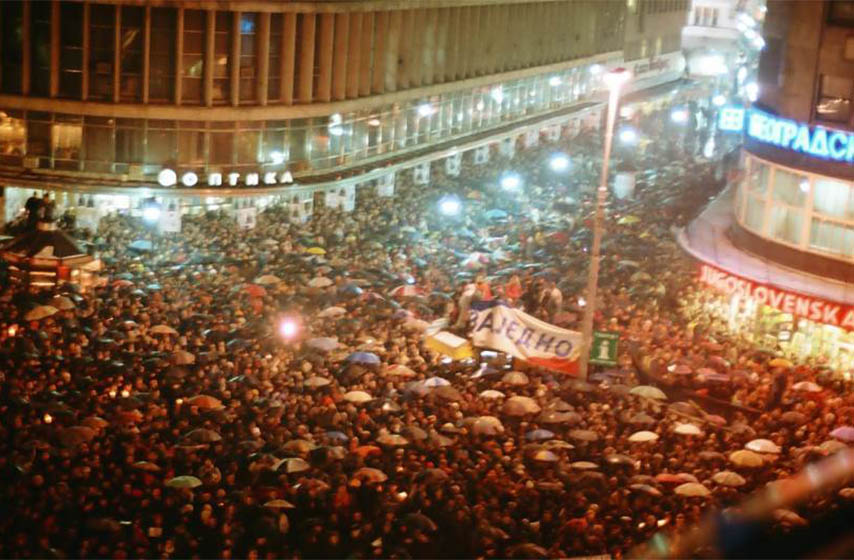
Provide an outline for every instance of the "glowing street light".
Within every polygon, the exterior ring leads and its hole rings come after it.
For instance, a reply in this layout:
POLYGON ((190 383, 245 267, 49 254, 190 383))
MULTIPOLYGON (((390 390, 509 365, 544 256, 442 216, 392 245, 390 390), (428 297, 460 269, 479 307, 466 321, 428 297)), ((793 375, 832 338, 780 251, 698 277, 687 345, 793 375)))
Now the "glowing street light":
POLYGON ((619 138, 621 143, 626 144, 635 144, 638 140, 638 135, 635 129, 631 127, 622 127, 619 133, 619 138))
POLYGON ((432 105, 428 103, 424 103, 419 105, 417 109, 418 115, 422 117, 426 117, 432 115, 434 111, 434 109, 432 105))
POLYGON ((555 87, 559 86, 561 83, 561 78, 558 76, 552 76, 549 80, 549 82, 548 82, 550 86, 555 87))
POLYGON ((512 173, 508 173, 503 176, 500 180, 500 184, 503 190, 508 191, 515 191, 519 189, 522 183, 521 179, 518 174, 512 173))
POLYGON ((549 161, 549 165, 552 171, 557 172, 562 172, 568 169, 570 165, 570 161, 569 157, 564 154, 554 154, 549 161))
POLYGON ((462 209, 462 205, 459 199, 455 196, 451 195, 447 195, 439 200, 439 209, 441 213, 446 216, 458 216, 462 209))
POLYGON ((593 330, 593 321, 596 309, 598 281, 601 253, 601 244, 604 216, 604 210, 608 188, 608 174, 610 157, 621 89, 631 79, 631 73, 623 68, 617 68, 603 75, 603 81, 609 89, 609 100, 600 181, 597 192, 591 253, 591 261, 588 271, 587 289, 584 298, 588 304, 584 308, 584 314, 582 324, 582 344, 579 362, 579 374, 582 379, 587 379, 589 356, 592 344, 593 330))
POLYGON ((278 331, 280 335, 284 340, 288 341, 293 339, 297 335, 299 331, 299 327, 297 321, 291 318, 284 318, 279 324, 278 331))
POLYGON ((719 95, 715 95, 712 99, 712 102, 715 106, 720 107, 726 104, 727 98, 722 94, 717 94, 719 95))
POLYGON ((679 108, 681 109, 674 109, 670 115, 672 122, 679 124, 683 124, 687 122, 689 117, 688 111, 685 109, 679 108))
POLYGON ((148 224, 153 224, 159 221, 162 212, 160 204, 153 199, 152 199, 144 203, 142 211, 143 220, 148 224))
POLYGON ((759 94, 759 85, 755 82, 750 82, 745 87, 745 92, 749 101, 754 102, 758 100, 759 94))

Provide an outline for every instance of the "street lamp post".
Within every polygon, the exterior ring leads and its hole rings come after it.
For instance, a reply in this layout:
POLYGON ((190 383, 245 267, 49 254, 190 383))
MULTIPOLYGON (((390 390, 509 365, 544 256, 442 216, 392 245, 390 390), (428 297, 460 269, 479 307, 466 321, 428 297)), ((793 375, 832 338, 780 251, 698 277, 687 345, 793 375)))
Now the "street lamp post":
POLYGON ((618 68, 606 74, 603 78, 609 89, 609 99, 600 182, 597 191, 590 265, 588 272, 588 279, 586 293, 586 303, 582 325, 582 346, 579 361, 579 374, 582 379, 586 379, 588 374, 589 355, 591 350, 593 333, 593 321, 596 308, 598 279, 600 264, 601 242, 604 213, 608 187, 608 166, 612 144, 618 103, 621 89, 631 76, 626 69, 618 68))

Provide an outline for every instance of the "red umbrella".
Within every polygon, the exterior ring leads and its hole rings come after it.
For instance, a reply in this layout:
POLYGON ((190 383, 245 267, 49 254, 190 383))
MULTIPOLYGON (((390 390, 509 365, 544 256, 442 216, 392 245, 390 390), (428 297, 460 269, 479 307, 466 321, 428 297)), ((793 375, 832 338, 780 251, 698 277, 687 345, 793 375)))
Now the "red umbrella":
POLYGON ((245 292, 252 297, 262 297, 267 295, 266 289, 262 286, 255 284, 247 284, 243 287, 245 292))

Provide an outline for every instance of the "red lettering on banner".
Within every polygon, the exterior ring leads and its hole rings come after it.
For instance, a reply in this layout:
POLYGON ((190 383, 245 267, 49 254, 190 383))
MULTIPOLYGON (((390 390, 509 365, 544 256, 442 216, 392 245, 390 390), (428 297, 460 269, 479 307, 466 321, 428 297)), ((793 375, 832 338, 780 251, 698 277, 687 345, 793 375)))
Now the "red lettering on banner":
POLYGON ((759 283, 727 272, 707 264, 702 264, 700 268, 700 281, 705 284, 728 295, 737 293, 755 300, 761 305, 768 305, 786 313, 807 318, 812 321, 841 327, 850 330, 854 330, 854 306, 841 304, 759 283))

